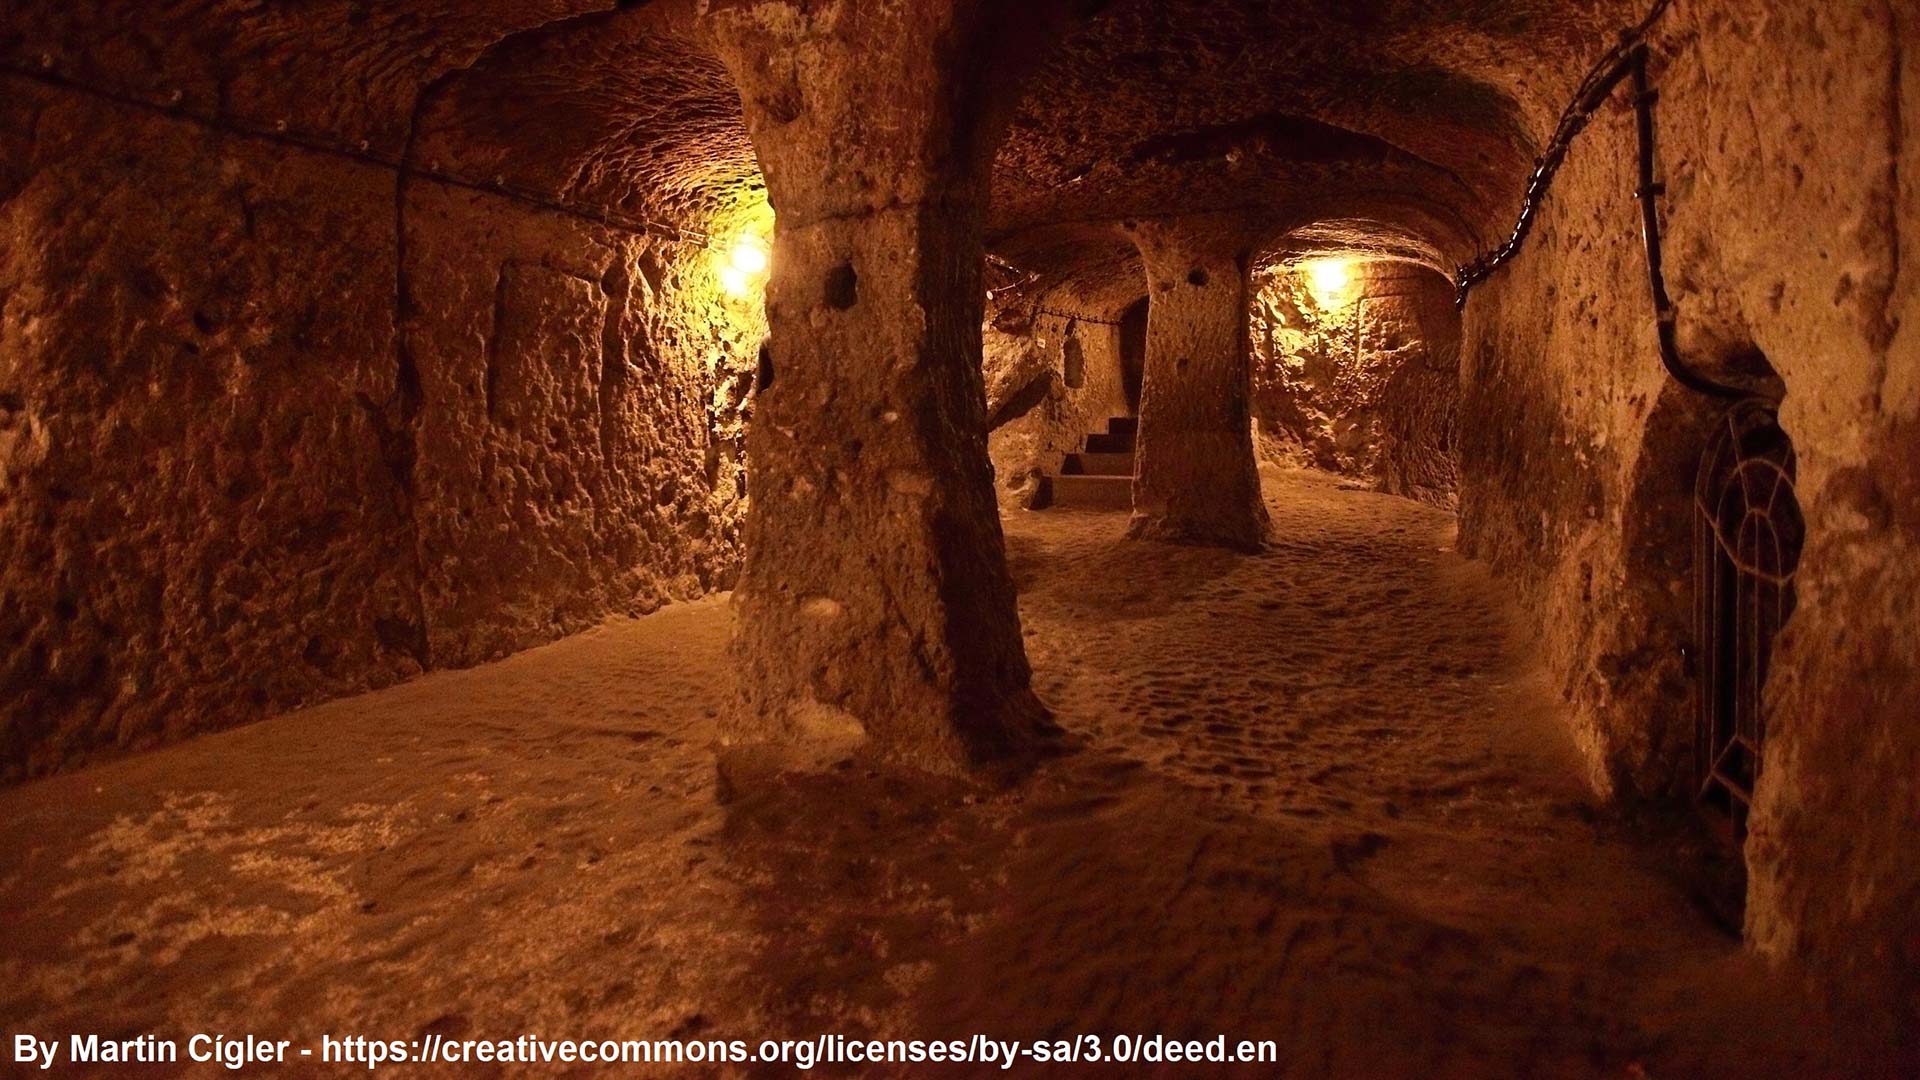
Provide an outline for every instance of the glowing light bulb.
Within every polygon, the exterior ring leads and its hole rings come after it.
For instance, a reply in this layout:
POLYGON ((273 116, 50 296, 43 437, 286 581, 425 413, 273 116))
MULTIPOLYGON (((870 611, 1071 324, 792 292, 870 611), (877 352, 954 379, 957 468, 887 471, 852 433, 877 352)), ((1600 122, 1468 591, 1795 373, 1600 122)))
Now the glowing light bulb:
POLYGON ((1305 263, 1304 270, 1309 288, 1318 304, 1323 308, 1341 307, 1349 298, 1347 294, 1353 283, 1353 264, 1350 260, 1341 258, 1324 258, 1305 263))
POLYGON ((716 250, 714 254, 715 272, 721 287, 728 296, 738 299, 745 299, 757 291, 770 264, 769 254, 762 239, 750 234, 742 234, 723 252, 716 250))
POLYGON ((733 268, 748 276, 756 275, 765 272, 769 265, 769 257, 765 248, 755 237, 743 236, 734 243, 730 255, 730 263, 733 268))
POLYGON ((1344 289, 1351 281, 1351 268, 1345 260, 1333 259, 1317 260, 1309 266, 1309 273, 1315 287, 1330 294, 1344 289))

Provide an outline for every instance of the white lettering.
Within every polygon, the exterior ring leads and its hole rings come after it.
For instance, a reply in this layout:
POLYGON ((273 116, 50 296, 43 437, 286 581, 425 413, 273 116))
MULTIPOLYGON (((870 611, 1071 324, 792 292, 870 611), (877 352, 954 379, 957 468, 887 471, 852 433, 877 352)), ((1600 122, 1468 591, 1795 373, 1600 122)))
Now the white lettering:
POLYGON ((40 1070, 51 1069, 56 1060, 58 1045, 57 1040, 44 1042, 31 1035, 16 1035, 15 1040, 14 1062, 19 1063, 35 1062, 40 1070))

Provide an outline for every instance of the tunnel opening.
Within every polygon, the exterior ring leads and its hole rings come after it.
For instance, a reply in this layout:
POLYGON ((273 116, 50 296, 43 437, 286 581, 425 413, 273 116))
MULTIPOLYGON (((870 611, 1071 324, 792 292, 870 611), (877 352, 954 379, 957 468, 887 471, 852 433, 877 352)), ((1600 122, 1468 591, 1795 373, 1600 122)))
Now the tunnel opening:
POLYGON ((1123 390, 1129 416, 1138 414, 1146 364, 1147 332, 1150 310, 1150 298, 1143 296, 1125 309, 1120 320, 1120 355, 1123 390))
POLYGON ((1450 507, 1456 499, 1460 321, 1450 281, 1434 270, 1411 262, 1324 255, 1272 266, 1256 275, 1251 313, 1253 344, 1253 409, 1260 457, 1279 466, 1321 468, 1383 491, 1450 507))

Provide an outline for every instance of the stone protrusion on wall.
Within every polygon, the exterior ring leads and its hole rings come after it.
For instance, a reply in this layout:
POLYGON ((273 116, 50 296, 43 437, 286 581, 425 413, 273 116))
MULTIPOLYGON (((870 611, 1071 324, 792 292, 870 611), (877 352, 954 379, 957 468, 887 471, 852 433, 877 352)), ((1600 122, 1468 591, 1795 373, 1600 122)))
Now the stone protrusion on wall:
POLYGON ((984 43, 978 5, 745 3, 714 7, 704 17, 718 51, 736 79, 777 218, 767 304, 774 383, 760 394, 748 439, 754 491, 745 528, 745 565, 734 596, 740 701, 727 727, 732 761, 769 751, 781 762, 803 764, 863 747, 895 761, 946 772, 1023 746, 1048 723, 1033 693, 993 490, 981 369, 986 143, 966 63, 984 43))
POLYGON ((1162 222, 1135 222, 1127 228, 1141 254, 1148 277, 1150 307, 1130 536, 1253 550, 1265 543, 1269 522, 1261 496, 1251 429, 1248 254, 1225 239, 1162 222))

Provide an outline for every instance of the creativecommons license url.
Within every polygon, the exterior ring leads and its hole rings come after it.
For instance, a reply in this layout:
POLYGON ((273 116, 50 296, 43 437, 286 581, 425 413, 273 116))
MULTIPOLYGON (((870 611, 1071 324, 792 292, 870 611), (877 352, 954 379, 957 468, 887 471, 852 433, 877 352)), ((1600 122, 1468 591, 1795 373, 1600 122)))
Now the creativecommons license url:
POLYGON ((199 1034, 177 1039, 145 1034, 131 1039, 106 1039, 94 1034, 45 1039, 33 1034, 14 1035, 13 1064, 47 1070, 69 1065, 120 1065, 189 1062, 220 1065, 235 1072, 308 1062, 366 1067, 369 1071, 396 1065, 466 1064, 705 1065, 773 1063, 805 1071, 819 1066, 942 1063, 997 1065, 1004 1070, 1020 1063, 1260 1064, 1278 1062, 1275 1041, 1234 1039, 1221 1035, 1206 1039, 1180 1039, 1157 1035, 1094 1035, 1042 1040, 1001 1040, 978 1035, 952 1039, 874 1039, 826 1033, 807 1040, 553 1040, 527 1035, 509 1039, 455 1039, 432 1034, 413 1039, 385 1040, 359 1036, 324 1036, 316 1044, 220 1034, 199 1034))

